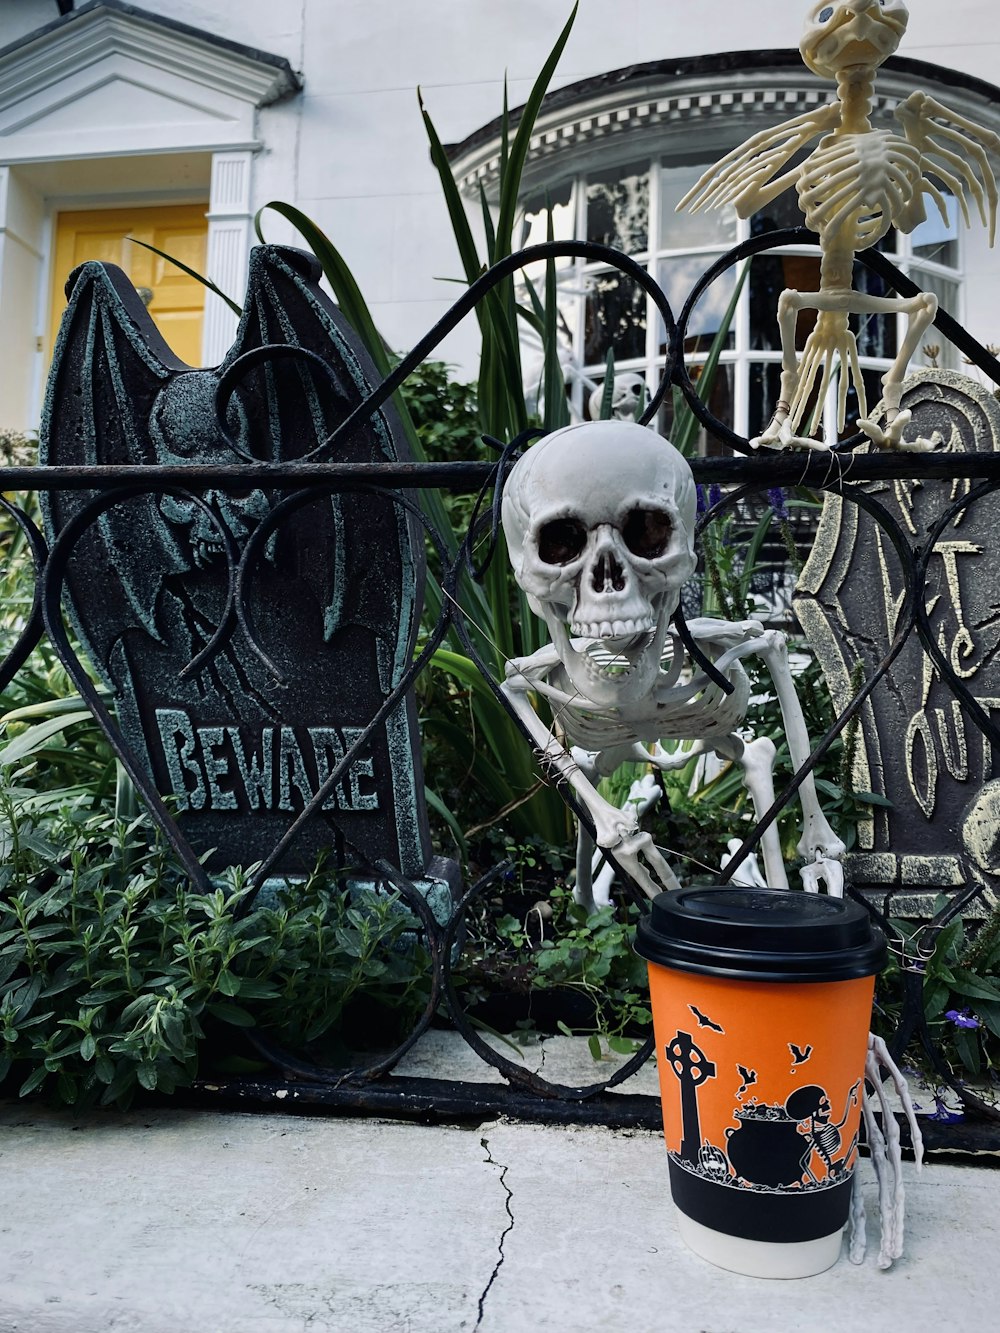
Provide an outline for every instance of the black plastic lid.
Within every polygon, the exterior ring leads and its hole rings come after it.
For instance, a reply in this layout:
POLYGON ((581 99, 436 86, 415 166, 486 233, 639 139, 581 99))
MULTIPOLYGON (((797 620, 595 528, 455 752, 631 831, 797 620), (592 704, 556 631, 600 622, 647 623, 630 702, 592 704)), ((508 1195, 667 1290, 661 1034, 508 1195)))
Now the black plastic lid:
POLYGON ((795 982, 844 980, 877 974, 888 959, 885 939, 862 906, 852 901, 791 890, 725 886, 689 888, 661 893, 652 903, 650 914, 639 921, 634 946, 636 952, 649 961, 672 968, 713 976, 795 982))

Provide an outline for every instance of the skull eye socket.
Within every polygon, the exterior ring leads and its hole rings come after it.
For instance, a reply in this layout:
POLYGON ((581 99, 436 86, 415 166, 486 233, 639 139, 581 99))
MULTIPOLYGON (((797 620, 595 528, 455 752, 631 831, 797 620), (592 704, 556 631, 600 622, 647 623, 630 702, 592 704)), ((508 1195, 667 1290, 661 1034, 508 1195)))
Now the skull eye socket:
POLYGON ((673 528, 670 516, 664 511, 641 509, 633 509, 627 516, 622 528, 622 535, 627 547, 632 554, 645 559, 654 559, 663 555, 669 544, 673 528))
POLYGON ((564 565, 579 557, 586 546, 587 530, 581 522, 570 517, 551 521, 540 529, 538 537, 538 554, 543 563, 551 565, 564 565))

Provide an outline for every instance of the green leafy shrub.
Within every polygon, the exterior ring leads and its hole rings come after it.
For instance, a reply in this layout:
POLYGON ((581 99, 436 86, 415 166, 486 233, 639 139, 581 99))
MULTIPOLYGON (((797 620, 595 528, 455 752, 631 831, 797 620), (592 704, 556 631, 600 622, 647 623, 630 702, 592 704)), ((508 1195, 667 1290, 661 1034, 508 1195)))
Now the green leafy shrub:
POLYGON ((127 1104, 138 1087, 170 1093, 197 1076, 208 1024, 258 1029, 280 1042, 336 1059, 344 1055, 343 1028, 352 1008, 368 997, 376 1005, 372 1021, 381 1029, 395 1016, 407 1031, 429 995, 427 957, 413 935, 413 919, 395 894, 367 893, 360 903, 321 870, 238 919, 247 877, 236 867, 212 893, 194 893, 143 817, 130 823, 90 812, 81 800, 38 816, 30 790, 7 782, 0 792, 0 1076, 23 1096, 42 1088, 67 1104, 127 1104))

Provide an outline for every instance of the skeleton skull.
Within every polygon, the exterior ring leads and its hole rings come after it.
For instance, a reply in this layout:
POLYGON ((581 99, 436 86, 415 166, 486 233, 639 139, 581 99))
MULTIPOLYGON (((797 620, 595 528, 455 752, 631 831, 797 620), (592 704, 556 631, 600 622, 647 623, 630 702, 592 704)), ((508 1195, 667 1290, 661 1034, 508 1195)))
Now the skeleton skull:
POLYGON ((896 49, 908 23, 908 12, 902 0, 819 0, 809 10, 799 50, 806 65, 821 78, 836 79, 839 71, 855 66, 879 67, 896 49))
MULTIPOLYGON (((637 408, 646 406, 647 394, 644 376, 631 372, 619 374, 614 376, 611 404, 611 415, 615 420, 635 421, 637 408)), ((601 384, 590 396, 588 405, 591 419, 596 421, 600 416, 604 392, 604 388, 601 384)))
POLYGON ((604 421, 566 427, 546 437, 516 463, 504 488, 502 519, 514 573, 534 612, 544 618, 561 661, 575 685, 592 703, 609 705, 644 696, 655 678, 670 620, 678 603, 682 585, 694 570, 695 485, 687 462, 667 440, 634 422, 604 421), (616 657, 613 666, 597 665, 586 649, 596 643, 616 657), (591 644, 574 647, 570 635, 591 644))

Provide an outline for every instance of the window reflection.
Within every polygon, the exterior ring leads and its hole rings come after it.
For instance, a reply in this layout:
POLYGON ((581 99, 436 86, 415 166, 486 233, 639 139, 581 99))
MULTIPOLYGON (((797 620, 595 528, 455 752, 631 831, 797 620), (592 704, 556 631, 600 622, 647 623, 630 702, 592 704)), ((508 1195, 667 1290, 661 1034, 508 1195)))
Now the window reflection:
POLYGON ((921 258, 951 267, 958 266, 958 202, 950 192, 942 191, 946 218, 942 216, 936 202, 929 196, 925 196, 926 220, 917 226, 911 234, 913 255, 921 258))
POLYGON ((643 164, 615 168, 612 172, 589 177, 586 188, 587 210, 587 226, 586 239, 634 254, 646 250, 648 243, 649 195, 649 164, 643 164))
MULTIPOLYGON (((657 414, 657 431, 683 447, 686 454, 696 453, 703 456, 718 456, 728 453, 727 449, 699 424, 692 424, 689 408, 684 402, 680 407, 679 419, 675 419, 675 394, 668 393, 657 414), (693 439, 686 441, 684 437, 690 429, 694 431, 693 439)), ((734 366, 729 363, 721 363, 716 366, 707 400, 708 411, 725 423, 732 422, 734 403, 734 366)), ((690 376, 696 388, 705 368, 703 364, 697 364, 689 367, 690 376)))
POLYGON ((609 349, 613 349, 617 362, 645 356, 646 298, 644 290, 632 280, 614 271, 606 271, 589 275, 585 312, 584 345, 584 364, 604 363, 609 349))
POLYGON ((674 166, 664 163, 660 171, 660 246, 666 249, 684 249, 717 245, 727 249, 736 243, 738 223, 733 205, 694 213, 687 211, 676 213, 676 206, 702 175, 709 163, 681 166, 674 166))
MULTIPOLYGON (((737 270, 731 268, 713 282, 702 295, 692 312, 686 329, 685 350, 691 352, 706 351, 722 325, 735 288, 737 270)), ((660 260, 656 279, 666 295, 675 319, 679 318, 683 306, 693 288, 711 260, 702 255, 685 258, 673 257, 660 260)), ((662 318, 657 311, 657 344, 661 354, 665 349, 665 332, 662 318)), ((735 331, 731 326, 723 347, 732 348, 735 344, 735 331)))
MULTIPOLYGON (((850 327, 855 334, 859 356, 889 359, 895 357, 897 350, 897 315, 860 314, 851 316, 850 327)), ((893 290, 876 274, 857 262, 854 267, 854 286, 858 292, 877 297, 887 297, 893 295, 893 290)))
MULTIPOLYGON (((752 261, 749 280, 750 292, 750 346, 756 350, 781 350, 777 313, 778 300, 782 291, 789 288, 802 292, 814 292, 818 290, 820 277, 820 261, 817 255, 780 254, 755 256, 752 261)), ((798 313, 796 327, 796 347, 801 350, 816 321, 816 311, 804 308, 798 313)))

